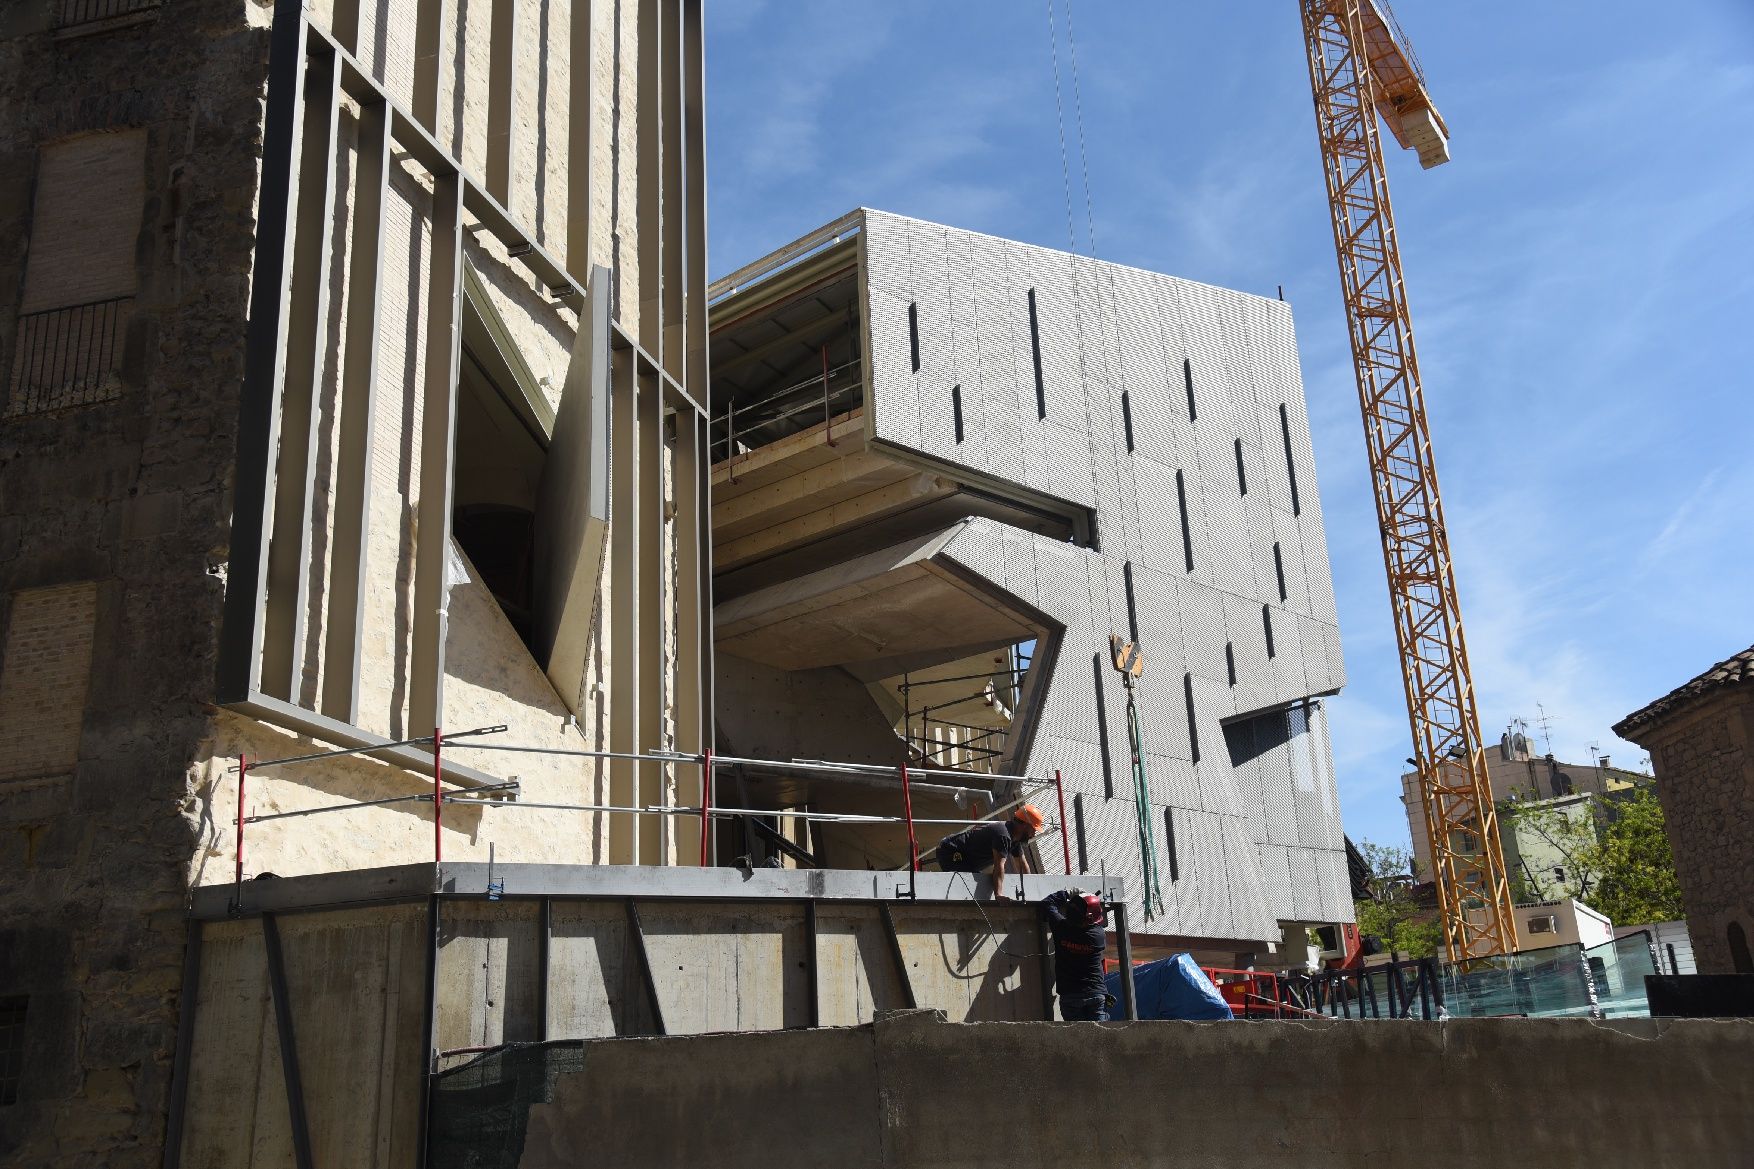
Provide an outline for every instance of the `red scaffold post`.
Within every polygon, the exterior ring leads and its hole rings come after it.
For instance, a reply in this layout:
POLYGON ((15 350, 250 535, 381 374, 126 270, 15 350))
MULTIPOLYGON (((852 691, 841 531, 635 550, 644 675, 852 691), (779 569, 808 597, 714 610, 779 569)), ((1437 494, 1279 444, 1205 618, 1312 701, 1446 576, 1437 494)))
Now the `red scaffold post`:
POLYGON ((442 862, 442 735, 440 729, 435 727, 433 735, 434 759, 433 791, 434 837, 434 850, 435 870, 442 862))
POLYGON ((710 817, 714 773, 713 768, 712 752, 708 750, 703 753, 702 785, 700 819, 700 867, 707 867, 709 863, 709 846, 711 826, 710 817))
POLYGON ((899 768, 904 800, 904 813, 907 827, 910 877, 910 895, 913 890, 914 880, 919 870, 919 861, 917 841, 911 802, 911 787, 907 765, 904 761, 899 768))
POLYGON ((1057 768, 1054 773, 1054 778, 1059 811, 1059 824, 1064 860, 1064 870, 1066 875, 1070 876, 1072 872, 1070 860, 1069 834, 1067 827, 1065 803, 1061 771, 1057 768))
POLYGON ((247 757, 241 754, 238 758, 238 776, 235 845, 234 911, 242 909, 241 889, 243 880, 244 860, 245 796, 247 773, 247 757))

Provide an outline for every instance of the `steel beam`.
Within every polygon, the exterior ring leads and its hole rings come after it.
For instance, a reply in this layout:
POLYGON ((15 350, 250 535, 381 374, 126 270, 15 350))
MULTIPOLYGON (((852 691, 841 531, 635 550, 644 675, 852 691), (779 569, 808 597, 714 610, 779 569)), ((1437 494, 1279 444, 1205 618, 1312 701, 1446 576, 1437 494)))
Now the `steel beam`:
POLYGON ((502 206, 509 208, 512 202, 510 195, 515 116, 514 111, 518 61, 517 0, 491 0, 490 59, 488 86, 485 183, 488 191, 502 206))
POLYGON ((377 367, 384 245, 384 212, 390 163, 389 107, 381 102, 360 107, 355 192, 351 210, 346 337, 341 376, 332 544, 321 709, 324 715, 353 725, 359 721, 359 694, 369 536, 369 495, 374 457, 377 367))
MULTIPOLYGON (((640 595, 639 562, 638 451, 636 355, 625 349, 612 352, 610 419, 611 519, 609 527, 610 579, 607 628, 609 655, 609 743, 611 751, 634 753, 650 745, 640 743, 639 705, 643 694, 638 627, 639 609, 645 599, 640 595)), ((610 762, 610 803, 627 807, 638 801, 639 771, 634 761, 617 759, 610 762)), ((635 863, 638 858, 636 828, 623 817, 609 820, 609 862, 613 864, 635 863)))
POLYGON ((278 927, 274 914, 263 914, 261 918, 266 959, 274 1008, 295 1161, 298 1169, 312 1169, 313 1161, 293 1018, 278 927))
POLYGON ((204 923, 198 918, 191 918, 188 925, 179 1001, 177 1038, 171 1070, 170 1097, 167 1112, 163 1169, 179 1169, 187 1100, 199 990, 204 923))
POLYGON ((662 117, 665 75, 662 47, 663 10, 675 0, 638 0, 636 84, 636 226, 640 245, 638 259, 638 335, 641 346, 662 360, 663 337, 662 256, 663 209, 662 174, 662 117))
POLYGON ((917 1008, 918 1004, 901 944, 891 905, 886 902, 880 905, 880 915, 898 977, 903 1000, 903 1007, 910 1009, 917 1008))
POLYGON ((663 0, 664 11, 660 20, 661 100, 659 108, 661 231, 659 242, 661 320, 662 336, 660 354, 663 369, 679 383, 686 380, 685 247, 687 236, 687 202, 685 188, 686 133, 684 113, 685 67, 682 4, 677 0, 663 0))
MULTIPOLYGON (((665 588, 667 541, 664 537, 665 488, 662 395, 658 369, 639 369, 636 408, 638 439, 636 479, 638 540, 636 579, 639 599, 636 639, 638 659, 638 739, 641 750, 650 750, 664 741, 666 705, 664 663, 666 659, 665 588)), ((665 825, 656 817, 641 817, 639 827, 638 861, 643 864, 667 864, 665 825)), ((666 765, 646 761, 637 765, 640 774, 639 799, 645 805, 665 803, 663 778, 666 765)), ((625 696, 617 693, 611 701, 619 701, 625 696)))
POLYGON ((592 36, 596 0, 573 0, 570 24, 570 66, 568 100, 567 221, 564 257, 567 270, 576 282, 584 285, 591 279, 592 188, 594 175, 593 136, 594 87, 596 78, 592 36))
MULTIPOLYGON (((415 51, 413 89, 413 116, 431 134, 437 134, 437 117, 447 74, 447 63, 444 51, 444 33, 449 23, 450 0, 417 0, 415 20, 415 51)), ((350 46, 349 51, 358 51, 350 46)))
POLYGON ((630 897, 624 901, 631 950, 633 951, 646 996, 654 1028, 654 1034, 662 1036, 667 1033, 649 954, 636 901, 630 897))

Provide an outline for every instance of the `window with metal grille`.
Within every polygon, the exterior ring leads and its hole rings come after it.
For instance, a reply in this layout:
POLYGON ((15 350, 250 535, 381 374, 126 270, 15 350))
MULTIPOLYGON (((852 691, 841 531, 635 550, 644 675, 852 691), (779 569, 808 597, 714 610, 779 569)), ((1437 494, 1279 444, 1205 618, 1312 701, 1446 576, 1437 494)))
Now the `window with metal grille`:
POLYGON ((1045 382, 1041 352, 1036 292, 1032 287, 1027 294, 1029 320, 1034 377, 1039 419, 1045 420, 1047 412, 1045 394, 1045 382))
POLYGON ((113 19, 149 13, 162 7, 164 0, 58 0, 56 16, 56 29, 65 29, 82 27, 113 19))
POLYGON ((45 145, 39 150, 25 273, 7 380, 6 416, 39 414, 108 401, 120 396, 122 361, 137 288, 136 255, 145 202, 145 133, 138 131, 85 135, 45 145))
POLYGON ((1528 920, 1528 934, 1557 933, 1557 919, 1555 915, 1544 916, 1532 917, 1528 920))
POLYGON ((0 1000, 0 1107, 17 1103, 24 1070, 24 1033, 29 1000, 28 996, 2 996, 0 1000))

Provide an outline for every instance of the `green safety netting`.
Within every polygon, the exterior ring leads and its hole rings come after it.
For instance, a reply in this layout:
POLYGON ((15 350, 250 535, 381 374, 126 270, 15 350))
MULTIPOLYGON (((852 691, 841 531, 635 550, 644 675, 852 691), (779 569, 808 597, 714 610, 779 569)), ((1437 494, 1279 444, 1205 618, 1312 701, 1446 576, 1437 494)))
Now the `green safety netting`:
POLYGON ((550 1102, 554 1083, 559 1077, 583 1071, 584 1043, 574 1040, 507 1045, 438 1074, 433 1080, 429 1124, 428 1169, 516 1169, 522 1159, 530 1105, 550 1102))

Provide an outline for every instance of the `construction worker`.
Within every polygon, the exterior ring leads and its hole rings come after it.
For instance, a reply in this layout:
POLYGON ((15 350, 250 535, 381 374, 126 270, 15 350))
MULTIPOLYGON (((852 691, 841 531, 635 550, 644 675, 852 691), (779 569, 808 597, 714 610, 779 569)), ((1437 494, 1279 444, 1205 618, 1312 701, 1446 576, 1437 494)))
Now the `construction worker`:
POLYGON ((1016 810, 1008 821, 983 821, 963 831, 943 838, 936 849, 939 869, 946 872, 979 873, 991 867, 994 899, 1005 899, 1004 878, 1008 866, 1021 874, 1030 871, 1024 848, 1044 824, 1044 817, 1033 805, 1025 804, 1016 810))
POLYGON ((1101 898, 1093 893, 1075 889, 1058 891, 1045 898, 1042 904, 1048 920, 1055 947, 1055 985, 1062 1019, 1069 1021, 1108 1021, 1107 1007, 1112 1001, 1106 990, 1104 963, 1106 910, 1101 898))

